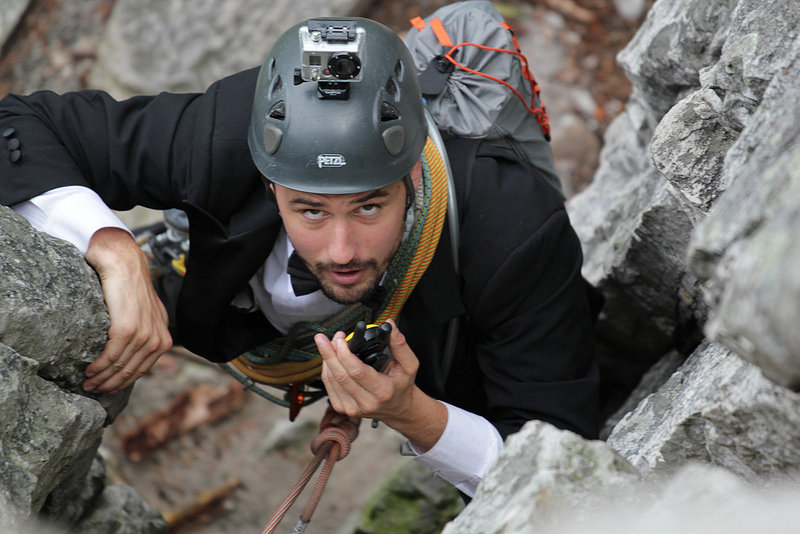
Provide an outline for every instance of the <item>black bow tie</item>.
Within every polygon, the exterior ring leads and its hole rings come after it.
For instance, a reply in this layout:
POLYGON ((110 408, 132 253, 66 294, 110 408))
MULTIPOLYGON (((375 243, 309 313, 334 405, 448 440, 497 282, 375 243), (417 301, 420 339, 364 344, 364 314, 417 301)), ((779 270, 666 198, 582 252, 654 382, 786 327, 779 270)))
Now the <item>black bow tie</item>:
POLYGON ((296 296, 308 295, 321 288, 318 281, 311 273, 304 262, 297 254, 295 250, 288 260, 287 272, 290 276, 292 287, 296 296))

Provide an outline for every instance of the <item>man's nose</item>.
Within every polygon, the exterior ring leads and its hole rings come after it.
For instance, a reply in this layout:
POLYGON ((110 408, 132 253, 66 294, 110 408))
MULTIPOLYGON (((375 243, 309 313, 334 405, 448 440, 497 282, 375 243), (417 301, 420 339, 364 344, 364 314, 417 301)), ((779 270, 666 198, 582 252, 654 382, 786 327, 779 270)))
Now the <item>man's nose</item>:
POLYGON ((334 224, 328 247, 331 262, 341 265, 347 264, 357 256, 358 244, 350 225, 342 221, 334 224))

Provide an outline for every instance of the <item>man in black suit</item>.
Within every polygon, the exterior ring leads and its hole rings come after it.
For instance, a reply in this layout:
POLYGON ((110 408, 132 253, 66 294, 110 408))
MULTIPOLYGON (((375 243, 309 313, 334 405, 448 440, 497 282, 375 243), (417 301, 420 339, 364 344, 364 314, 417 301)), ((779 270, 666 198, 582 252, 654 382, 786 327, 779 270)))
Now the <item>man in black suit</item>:
MULTIPOLYGON (((374 321, 394 293, 393 268, 410 269, 399 257, 430 205, 431 158, 421 154, 428 136, 439 137, 427 127, 413 60, 401 40, 382 25, 363 19, 346 19, 331 31, 346 33, 331 40, 341 46, 358 45, 320 71, 312 58, 303 71, 303 49, 328 22, 312 20, 292 28, 277 42, 261 69, 254 69, 220 80, 202 94, 161 94, 118 102, 99 91, 7 97, 0 104, 0 131, 8 152, 0 158, 0 201, 27 217, 37 227, 75 243, 100 276, 111 318, 108 346, 87 369, 86 391, 115 392, 132 385, 175 341, 212 361, 225 362, 273 340, 294 336, 297 321, 322 322, 354 306, 374 321), (110 209, 125 210, 137 205, 158 209, 181 208, 189 217, 191 246, 179 292, 170 299, 154 290, 145 256, 110 209), (322 287, 305 295, 294 287, 286 267, 295 264, 322 287)), ((582 253, 559 194, 533 168, 505 151, 476 140, 449 138, 435 150, 449 156, 457 213, 435 233, 435 253, 398 315, 389 342, 393 360, 382 374, 363 363, 349 351, 342 332, 312 337, 322 359, 320 377, 334 409, 347 415, 379 419, 403 434, 419 459, 470 496, 502 445, 502 440, 533 418, 592 437, 597 433, 597 374, 592 358, 592 318, 581 269, 582 253)))

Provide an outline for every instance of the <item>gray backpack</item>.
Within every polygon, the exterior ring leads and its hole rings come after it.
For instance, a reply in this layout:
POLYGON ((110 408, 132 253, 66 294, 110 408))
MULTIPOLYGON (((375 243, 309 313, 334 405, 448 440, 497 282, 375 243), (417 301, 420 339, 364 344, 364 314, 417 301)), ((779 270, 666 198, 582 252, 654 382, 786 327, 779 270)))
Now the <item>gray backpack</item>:
POLYGON ((538 86, 528 68, 527 61, 520 52, 511 29, 490 2, 485 0, 471 0, 452 4, 441 8, 424 20, 418 17, 411 21, 413 26, 406 35, 405 42, 415 60, 426 105, 439 129, 445 133, 468 138, 482 138, 491 144, 512 150, 517 156, 531 163, 556 190, 563 194, 562 186, 555 171, 550 143, 550 128, 544 106, 540 103, 538 86))

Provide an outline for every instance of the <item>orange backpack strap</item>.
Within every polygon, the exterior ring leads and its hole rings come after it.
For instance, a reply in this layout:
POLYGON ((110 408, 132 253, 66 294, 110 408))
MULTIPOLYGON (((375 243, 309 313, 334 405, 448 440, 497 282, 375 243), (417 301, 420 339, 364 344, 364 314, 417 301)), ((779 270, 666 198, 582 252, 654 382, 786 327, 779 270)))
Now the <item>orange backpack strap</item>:
POLYGON ((430 21, 431 28, 442 46, 450 48, 454 46, 444 27, 442 22, 437 16, 430 21))

